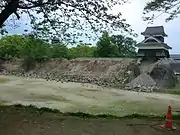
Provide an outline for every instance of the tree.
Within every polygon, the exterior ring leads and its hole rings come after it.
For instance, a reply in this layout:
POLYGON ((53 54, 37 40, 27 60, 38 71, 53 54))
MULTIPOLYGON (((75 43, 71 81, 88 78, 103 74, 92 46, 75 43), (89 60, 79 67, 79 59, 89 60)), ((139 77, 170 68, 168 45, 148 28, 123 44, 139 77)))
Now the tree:
POLYGON ((47 53, 51 55, 48 57, 53 58, 68 58, 68 50, 67 46, 61 43, 55 43, 57 44, 52 44, 48 50, 49 52, 50 53, 47 53))
POLYGON ((93 57, 94 51, 96 50, 96 46, 92 47, 82 43, 79 44, 75 47, 70 48, 68 49, 66 44, 56 41, 52 44, 47 43, 40 39, 35 38, 33 35, 13 35, 9 36, 3 36, 0 40, 0 57, 7 59, 15 58, 19 58, 25 60, 23 61, 28 61, 30 60, 35 62, 42 61, 47 59, 56 58, 67 58, 88 57, 93 57))
POLYGON ((108 33, 108 32, 105 31, 102 35, 102 36, 97 43, 97 50, 95 52, 95 56, 98 57, 115 57, 117 55, 118 51, 118 46, 117 48, 116 44, 112 44, 111 42, 111 38, 108 33))
POLYGON ((49 45, 43 41, 39 39, 37 39, 31 36, 25 36, 24 44, 25 45, 21 46, 20 50, 19 54, 20 52, 20 57, 23 61, 22 65, 21 66, 25 69, 23 70, 28 71, 34 68, 36 64, 36 62, 41 62, 45 60, 50 58, 48 53, 49 45))
POLYGON ((2 27, 0 27, 0 35, 4 35, 4 34, 8 33, 5 27, 5 25, 2 25, 2 27))
POLYGON ((121 0, 123 1, 115 0, 59 0, 1 0, 0 5, 0 28, 12 14, 16 15, 17 19, 21 18, 22 14, 28 15, 31 21, 32 26, 34 33, 37 37, 54 39, 52 38, 57 37, 62 40, 73 41, 79 36, 83 34, 90 38, 92 34, 90 34, 89 29, 92 29, 95 33, 100 32, 104 30, 110 30, 117 31, 124 30, 132 35, 132 30, 130 29, 130 25, 125 22, 126 20, 121 17, 121 13, 113 14, 109 12, 115 5, 120 5, 126 2, 128 0, 121 0), (82 30, 86 30, 83 32, 82 34, 82 30))
POLYGON ((97 49, 95 53, 95 56, 98 57, 135 57, 136 55, 136 51, 135 44, 136 46, 136 41, 129 37, 126 37, 122 35, 116 35, 108 36, 110 35, 106 32, 105 31, 100 39, 97 43, 97 49))
POLYGON ((48 47, 46 43, 39 39, 34 38, 30 37, 26 37, 24 45, 21 47, 20 52, 20 57, 24 59, 32 59, 37 61, 41 61, 48 58, 48 54, 47 51, 48 47))
POLYGON ((94 53, 96 49, 96 47, 91 47, 87 45, 85 45, 81 43, 82 44, 80 44, 75 47, 70 48, 69 51, 69 57, 71 58, 86 57, 93 57, 94 55, 94 53))
POLYGON ((166 18, 166 22, 172 20, 177 17, 180 13, 180 0, 154 0, 146 4, 145 8, 144 9, 144 14, 148 16, 143 18, 145 19, 143 20, 148 21, 146 20, 152 21, 158 17, 163 14, 168 14, 168 17, 166 18), (157 11, 158 13, 158 14, 156 17, 155 14, 157 11), (153 13, 151 16, 148 14, 153 13))
POLYGON ((7 59, 15 57, 19 58, 20 56, 20 50, 21 48, 24 44, 24 38, 21 36, 17 35, 13 35, 11 36, 5 36, 0 39, 0 56, 5 58, 7 59))
POLYGON ((136 55, 136 49, 135 47, 137 43, 136 41, 129 37, 126 37, 122 35, 113 35, 112 34, 111 39, 112 44, 114 44, 118 46, 118 57, 135 57, 136 55))

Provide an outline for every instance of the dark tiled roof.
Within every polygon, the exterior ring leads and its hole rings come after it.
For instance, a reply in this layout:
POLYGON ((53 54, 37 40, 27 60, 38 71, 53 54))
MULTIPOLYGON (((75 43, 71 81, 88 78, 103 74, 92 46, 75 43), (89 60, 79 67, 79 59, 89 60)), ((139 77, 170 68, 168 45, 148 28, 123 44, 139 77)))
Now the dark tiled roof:
POLYGON ((139 43, 135 45, 138 47, 145 46, 152 46, 153 44, 154 48, 155 48, 159 46, 163 47, 161 46, 163 46, 168 49, 172 49, 173 48, 165 43, 139 43))
POLYGON ((177 59, 175 60, 180 60, 180 54, 170 54, 170 58, 177 59))
POLYGON ((153 27, 147 27, 145 31, 140 34, 145 35, 160 35, 167 36, 165 32, 164 31, 164 27, 162 26, 155 26, 153 27))

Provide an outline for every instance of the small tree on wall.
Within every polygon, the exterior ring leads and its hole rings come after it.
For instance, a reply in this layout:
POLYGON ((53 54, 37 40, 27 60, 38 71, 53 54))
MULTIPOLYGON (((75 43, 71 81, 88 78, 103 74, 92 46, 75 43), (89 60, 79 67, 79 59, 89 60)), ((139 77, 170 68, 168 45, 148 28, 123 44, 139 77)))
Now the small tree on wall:
POLYGON ((129 37, 126 37, 122 35, 115 35, 109 36, 108 32, 105 31, 102 35, 102 36, 97 43, 97 50, 95 52, 95 56, 98 57, 135 57, 136 55, 136 51, 135 44, 136 46, 136 41, 129 37))

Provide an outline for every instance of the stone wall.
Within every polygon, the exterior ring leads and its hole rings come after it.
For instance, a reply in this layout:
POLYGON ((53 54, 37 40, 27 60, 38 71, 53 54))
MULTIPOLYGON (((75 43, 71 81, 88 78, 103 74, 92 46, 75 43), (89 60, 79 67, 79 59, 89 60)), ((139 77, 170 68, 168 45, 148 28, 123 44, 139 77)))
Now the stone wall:
POLYGON ((103 58, 105 59, 86 59, 64 60, 50 60, 40 63, 36 63, 36 66, 31 70, 27 72, 25 72, 21 66, 22 64, 22 60, 4 61, 6 62, 0 65, 3 67, 3 71, 1 71, 1 74, 12 75, 21 76, 25 76, 37 78, 44 78, 48 80, 65 81, 77 82, 86 83, 90 83, 99 85, 103 86, 122 87, 140 74, 140 70, 136 64, 136 60, 132 59, 118 59, 120 60, 107 59, 103 58))
MULTIPOLYGON (((39 63, 35 63, 35 67, 27 72, 22 68, 23 60, 14 60, 8 61, 0 60, 0 74, 7 75, 12 75, 29 77, 36 78, 43 78, 49 80, 54 80, 58 81, 86 83, 97 84, 97 85, 111 87, 126 88, 129 90, 153 91, 155 89, 160 89, 173 88, 178 82, 177 78, 174 73, 174 68, 170 62, 166 60, 162 60, 155 63, 151 63, 143 65, 139 67, 136 63, 136 59, 129 59, 97 58, 88 59, 87 57, 82 59, 66 60, 57 60, 59 59, 50 60, 39 63)), ((179 64, 175 65, 177 71, 179 70, 178 65, 179 64)))
POLYGON ((140 67, 141 73, 141 75, 136 78, 126 85, 126 89, 130 90, 139 91, 148 91, 161 90, 165 90, 169 88, 173 88, 179 83, 178 78, 174 73, 180 71, 180 67, 179 65, 180 63, 178 63, 170 59, 163 59, 153 63, 150 61, 146 61, 141 63, 140 67))

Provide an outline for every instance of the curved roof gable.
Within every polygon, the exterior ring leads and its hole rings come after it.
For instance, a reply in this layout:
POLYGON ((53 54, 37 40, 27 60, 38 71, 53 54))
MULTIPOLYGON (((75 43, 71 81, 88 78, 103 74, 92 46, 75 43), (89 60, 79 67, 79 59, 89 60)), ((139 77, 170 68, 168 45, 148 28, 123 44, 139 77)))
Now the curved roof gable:
POLYGON ((142 41, 142 43, 149 43, 148 40, 152 40, 156 41, 152 43, 163 43, 161 41, 151 36, 152 37, 149 37, 142 41))

